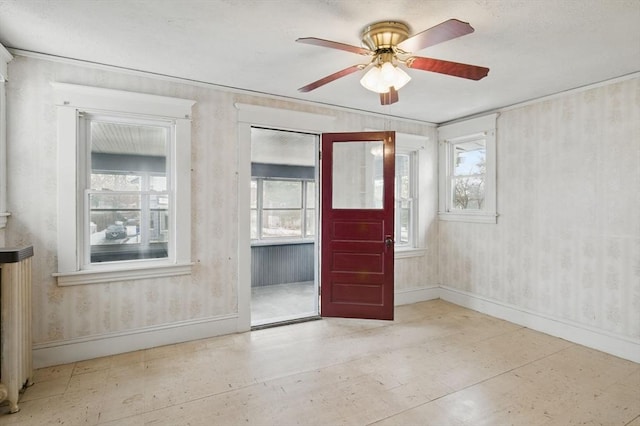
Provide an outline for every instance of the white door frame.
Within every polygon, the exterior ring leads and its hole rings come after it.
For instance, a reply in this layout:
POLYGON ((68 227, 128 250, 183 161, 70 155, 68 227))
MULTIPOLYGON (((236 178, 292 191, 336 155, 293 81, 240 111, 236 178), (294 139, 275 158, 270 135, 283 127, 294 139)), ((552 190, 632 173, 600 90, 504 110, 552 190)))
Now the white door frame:
POLYGON ((238 163, 237 167, 238 173, 238 256, 237 289, 238 314, 237 331, 249 331, 251 327, 251 314, 250 310, 251 296, 251 245, 250 230, 247 226, 250 222, 250 193, 251 171, 251 126, 259 126, 277 129, 319 134, 334 131, 335 123, 335 117, 304 112, 272 108, 247 104, 236 103, 235 105, 238 110, 238 163))

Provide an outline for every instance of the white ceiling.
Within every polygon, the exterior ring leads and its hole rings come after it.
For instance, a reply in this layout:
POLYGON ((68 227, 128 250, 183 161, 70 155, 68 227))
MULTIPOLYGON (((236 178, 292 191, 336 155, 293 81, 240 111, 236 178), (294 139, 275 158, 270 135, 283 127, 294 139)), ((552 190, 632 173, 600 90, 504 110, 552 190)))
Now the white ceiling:
POLYGON ((640 71, 640 0, 634 0, 227 0, 63 0, 0 0, 0 42, 6 47, 140 70, 257 92, 408 118, 439 123, 640 71), (474 33, 414 53, 418 55, 490 67, 491 71, 484 80, 474 81, 416 70, 408 70, 413 80, 399 92, 400 103, 380 107, 378 95, 360 87, 358 72, 308 93, 298 93, 297 88, 366 59, 360 55, 294 42, 298 37, 317 37, 360 46, 360 32, 367 25, 380 20, 400 20, 409 24, 414 34, 450 18, 468 21, 475 29, 474 33))

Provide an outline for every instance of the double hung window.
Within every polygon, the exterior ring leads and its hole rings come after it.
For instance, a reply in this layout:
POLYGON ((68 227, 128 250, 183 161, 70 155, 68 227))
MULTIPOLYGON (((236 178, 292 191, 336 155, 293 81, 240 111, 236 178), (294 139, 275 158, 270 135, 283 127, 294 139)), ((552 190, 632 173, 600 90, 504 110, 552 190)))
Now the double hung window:
POLYGON ((416 151, 396 152, 395 171, 395 246, 398 248, 409 248, 415 246, 416 195, 416 180, 413 175, 416 165, 416 151))
POLYGON ((86 196, 82 200, 85 223, 83 230, 85 241, 84 247, 90 251, 84 255, 89 264, 118 261, 146 259, 166 259, 169 255, 169 248, 173 243, 170 228, 173 195, 174 189, 166 166, 170 163, 169 148, 172 144, 170 124, 162 121, 136 120, 120 117, 83 114, 80 123, 85 132, 84 138, 88 156, 87 162, 90 166, 85 177, 86 196))
POLYGON ((491 115, 445 126, 439 127, 440 149, 440 219, 473 222, 496 223, 496 185, 495 140, 495 115, 491 115))
POLYGON ((195 101, 59 83, 53 83, 55 99, 58 110, 58 207, 58 273, 58 285, 84 284, 188 274, 191 269, 190 248, 191 244, 190 181, 190 113, 195 101))

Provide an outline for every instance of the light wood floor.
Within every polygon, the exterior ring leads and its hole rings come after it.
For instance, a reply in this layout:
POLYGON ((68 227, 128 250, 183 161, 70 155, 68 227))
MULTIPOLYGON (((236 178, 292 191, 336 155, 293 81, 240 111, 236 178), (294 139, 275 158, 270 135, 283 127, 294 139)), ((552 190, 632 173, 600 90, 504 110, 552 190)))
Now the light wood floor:
POLYGON ((370 425, 569 425, 573 424, 640 425, 640 365, 630 362, 438 300, 396 308, 395 322, 329 319, 203 340, 37 370, 35 384, 23 394, 19 414, 0 414, 0 424, 37 425, 55 424, 76 425, 370 425))

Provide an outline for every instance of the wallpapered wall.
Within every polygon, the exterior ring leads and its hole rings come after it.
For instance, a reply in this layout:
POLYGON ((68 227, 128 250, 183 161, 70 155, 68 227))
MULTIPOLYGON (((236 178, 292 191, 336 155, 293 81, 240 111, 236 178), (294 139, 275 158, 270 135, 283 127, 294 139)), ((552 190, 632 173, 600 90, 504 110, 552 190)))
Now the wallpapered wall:
POLYGON ((353 131, 376 128, 428 136, 430 141, 425 149, 432 160, 432 169, 422 174, 428 217, 425 232, 428 250, 423 258, 400 259, 396 263, 396 288, 400 290, 437 285, 437 236, 435 215, 437 202, 435 127, 340 111, 266 98, 55 62, 18 56, 9 65, 10 80, 7 85, 8 113, 8 209, 12 213, 6 232, 7 245, 33 244, 35 252, 33 263, 33 281, 34 343, 39 344, 172 323, 185 320, 223 316, 238 312, 237 299, 237 139, 236 102, 336 116, 336 130, 353 131), (57 172, 56 109, 52 102, 52 89, 50 83, 54 81, 192 99, 197 101, 193 110, 192 143, 192 258, 195 263, 192 276, 59 287, 52 275, 57 269, 56 249, 57 241, 57 172))
POLYGON ((502 112, 497 120, 497 197, 499 217, 497 225, 441 222, 439 228, 440 274, 441 284, 542 314, 591 327, 616 335, 636 339, 640 337, 640 79, 636 78, 567 95, 502 112))

